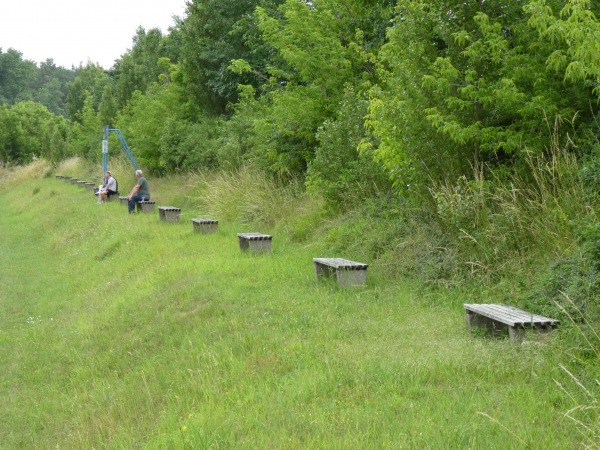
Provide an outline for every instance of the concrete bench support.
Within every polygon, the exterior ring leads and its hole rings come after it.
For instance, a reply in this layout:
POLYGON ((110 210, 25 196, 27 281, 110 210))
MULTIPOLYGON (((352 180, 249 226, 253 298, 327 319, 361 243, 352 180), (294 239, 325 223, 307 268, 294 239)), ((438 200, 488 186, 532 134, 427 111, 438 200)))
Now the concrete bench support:
POLYGON ((218 221, 216 220, 205 218, 192 218, 193 229, 194 233, 198 233, 205 234, 215 233, 218 229, 218 221))
POLYGON ((158 206, 159 215, 159 219, 163 221, 174 222, 179 222, 181 209, 176 207, 168 206, 158 206))
POLYGON ((500 304, 464 304, 466 312, 466 321, 469 328, 474 327, 484 328, 491 332, 504 330, 508 328, 510 338, 514 340, 523 340, 527 329, 542 333, 551 331, 559 324, 558 320, 531 313, 514 307, 500 304))
MULTIPOLYGON (((154 201, 138 201, 140 202, 136 202, 136 207, 137 211, 145 213, 154 213, 155 203, 154 201)), ((125 205, 129 204, 128 203, 127 197, 125 197, 125 205)))
POLYGON ((127 196, 119 196, 119 201, 121 205, 129 206, 128 205, 128 200, 127 196))
POLYGON ((251 232, 247 233, 237 233, 239 245, 241 251, 251 251, 255 253, 267 253, 271 252, 272 236, 256 232, 251 232))
POLYGON ((314 265, 317 278, 324 276, 330 276, 335 273, 336 279, 339 286, 349 286, 362 285, 366 284, 368 265, 361 263, 340 258, 313 258, 314 265))
POLYGON ((91 191, 93 192, 96 185, 95 184, 95 183, 90 182, 86 182, 85 185, 86 190, 91 191))

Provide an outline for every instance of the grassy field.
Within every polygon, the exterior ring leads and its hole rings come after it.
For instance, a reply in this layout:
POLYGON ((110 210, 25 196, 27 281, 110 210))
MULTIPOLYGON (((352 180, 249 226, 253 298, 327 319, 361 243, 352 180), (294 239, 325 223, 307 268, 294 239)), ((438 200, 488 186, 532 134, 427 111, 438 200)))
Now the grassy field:
MULTIPOLYGON (((294 449, 449 448, 466 449, 573 448, 590 440, 565 414, 574 401, 553 381, 568 379, 559 364, 568 364, 553 335, 520 343, 470 334, 465 327, 462 302, 490 300, 429 293, 410 282, 386 278, 375 260, 371 263, 366 287, 341 289, 330 280, 316 281, 311 258, 330 255, 319 239, 297 242, 270 229, 221 220, 218 234, 194 235, 190 219, 209 215, 188 199, 179 224, 159 222, 157 213, 130 215, 117 201, 99 206, 89 192, 53 178, 36 178, 8 184, 0 192, 0 449, 126 449, 279 448, 294 449), (239 252, 236 232, 259 231, 274 234, 272 255, 252 255, 239 252)), ((162 204, 171 204, 184 197, 174 180, 151 184, 162 204)), ((120 180, 122 193, 127 191, 128 180, 120 180)))

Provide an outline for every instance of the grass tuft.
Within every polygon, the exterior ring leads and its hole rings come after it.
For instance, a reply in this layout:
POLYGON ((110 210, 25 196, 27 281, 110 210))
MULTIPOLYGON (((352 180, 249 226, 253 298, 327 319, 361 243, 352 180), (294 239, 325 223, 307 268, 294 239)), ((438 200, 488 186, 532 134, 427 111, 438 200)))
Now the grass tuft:
POLYGON ((187 184, 192 192, 191 197, 198 205, 200 209, 210 215, 220 217, 224 220, 234 220, 246 224, 254 224, 271 227, 295 215, 298 207, 306 208, 310 201, 301 191, 300 186, 292 182, 284 185, 265 174, 246 167, 230 172, 196 173, 187 184))

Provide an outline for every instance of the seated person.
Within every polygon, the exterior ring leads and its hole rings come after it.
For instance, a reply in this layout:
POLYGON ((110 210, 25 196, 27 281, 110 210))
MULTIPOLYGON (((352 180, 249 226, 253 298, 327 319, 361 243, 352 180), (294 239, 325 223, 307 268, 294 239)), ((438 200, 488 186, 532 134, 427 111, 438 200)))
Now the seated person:
POLYGON ((104 176, 106 181, 104 185, 104 189, 100 189, 98 193, 99 201, 101 204, 107 201, 108 197, 118 194, 117 182, 110 171, 106 171, 104 176))
POLYGON ((137 179, 136 183, 128 196, 128 209, 130 214, 134 212, 135 208, 136 202, 141 201, 149 201, 150 197, 149 186, 147 180, 143 176, 142 170, 136 170, 135 175, 137 179))

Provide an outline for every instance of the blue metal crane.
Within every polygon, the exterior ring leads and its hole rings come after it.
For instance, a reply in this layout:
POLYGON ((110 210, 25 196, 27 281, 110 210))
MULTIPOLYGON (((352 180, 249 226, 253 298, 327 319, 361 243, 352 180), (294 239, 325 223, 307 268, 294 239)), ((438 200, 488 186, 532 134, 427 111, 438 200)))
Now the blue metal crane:
POLYGON ((109 128, 107 125, 103 127, 103 139, 102 143, 103 163, 103 172, 105 173, 108 169, 108 138, 109 132, 114 132, 117 136, 122 147, 136 171, 139 167, 131 151, 128 146, 124 136, 120 130, 113 128, 109 128))

